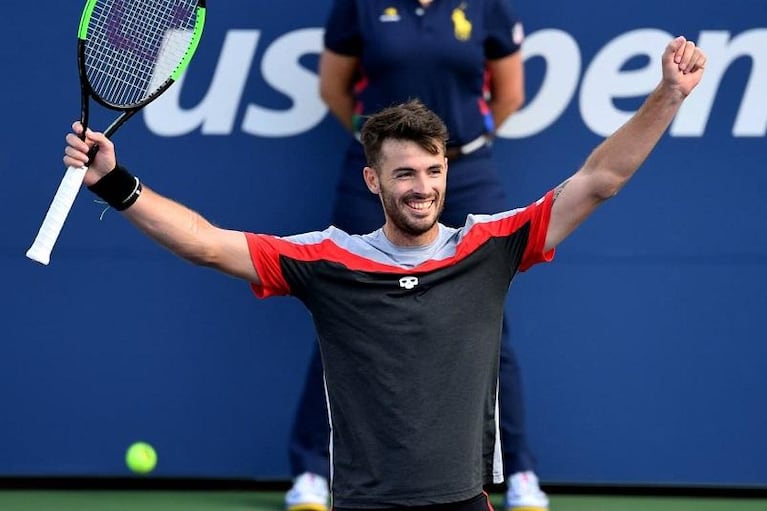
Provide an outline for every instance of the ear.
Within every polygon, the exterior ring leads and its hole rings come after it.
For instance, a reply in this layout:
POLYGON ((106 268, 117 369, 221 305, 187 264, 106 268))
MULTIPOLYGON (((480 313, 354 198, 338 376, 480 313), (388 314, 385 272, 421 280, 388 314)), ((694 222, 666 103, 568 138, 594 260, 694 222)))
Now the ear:
POLYGON ((363 170, 363 176, 366 184, 371 193, 378 194, 380 190, 380 186, 378 177, 377 173, 373 168, 366 166, 363 170))

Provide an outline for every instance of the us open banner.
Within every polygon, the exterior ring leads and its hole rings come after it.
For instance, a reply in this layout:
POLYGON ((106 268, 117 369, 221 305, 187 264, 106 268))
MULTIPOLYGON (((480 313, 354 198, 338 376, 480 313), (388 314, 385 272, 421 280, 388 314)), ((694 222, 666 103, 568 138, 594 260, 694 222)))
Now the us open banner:
MULTIPOLYGON (((672 35, 685 34, 710 55, 705 77, 634 181, 559 248, 555 262, 518 276, 507 304, 525 385, 529 438, 543 482, 747 486, 767 485, 767 409, 764 405, 767 351, 762 318, 767 307, 766 148, 767 118, 767 5, 761 0, 703 1, 688 9, 657 0, 631 4, 590 0, 583 2, 514 2, 525 24, 526 104, 500 131, 496 153, 512 205, 528 204, 573 172, 601 140, 628 119, 659 80, 659 52, 672 35)), ((47 268, 23 257, 64 170, 61 161, 65 133, 80 113, 73 27, 82 6, 50 0, 46 9, 22 3, 5 23, 9 45, 1 52, 5 79, 2 166, 2 330, 0 346, 0 476, 125 476, 124 449, 137 440, 152 442, 158 453, 157 476, 288 479, 287 437, 314 337, 309 316, 295 299, 255 300, 247 285, 180 261, 142 237, 115 211, 106 211, 85 191, 78 198, 47 268), (27 18, 44 27, 32 36, 23 29, 27 18)), ((281 3, 229 0, 210 3, 205 36, 185 76, 115 137, 121 161, 151 187, 198 210, 220 226, 283 235, 326 227, 346 136, 317 95, 317 63, 329 1, 303 2, 287 10, 281 3)), ((94 129, 109 121, 93 118, 94 129)))

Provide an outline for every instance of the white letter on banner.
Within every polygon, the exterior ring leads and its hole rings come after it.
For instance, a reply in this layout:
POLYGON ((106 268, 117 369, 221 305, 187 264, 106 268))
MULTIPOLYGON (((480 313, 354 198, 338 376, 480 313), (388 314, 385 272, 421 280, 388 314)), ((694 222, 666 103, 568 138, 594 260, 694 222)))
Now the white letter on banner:
POLYGON ((729 31, 702 31, 697 43, 707 54, 705 77, 682 106, 671 128, 671 135, 697 137, 702 136, 709 118, 723 78, 732 62, 743 57, 749 57, 751 61, 751 71, 732 131, 734 137, 763 137, 767 132, 767 58, 767 29, 760 28, 747 31, 732 39, 729 31))
POLYGON ((227 135, 232 133, 235 120, 260 35, 260 31, 246 30, 230 30, 227 34, 210 86, 203 100, 194 109, 182 110, 179 100, 185 75, 181 77, 170 89, 147 107, 144 112, 145 121, 150 131, 160 136, 179 136, 192 132, 200 126, 203 134, 212 135, 227 135))
POLYGON ((578 45, 571 35, 561 30, 553 29, 544 29, 530 34, 523 43, 522 53, 525 60, 536 57, 542 57, 546 63, 545 75, 539 90, 535 97, 522 108, 511 116, 499 129, 498 135, 505 138, 525 138, 542 132, 557 120, 568 106, 577 87, 581 69, 581 57, 578 45))
POLYGON ((644 97, 655 88, 661 75, 661 53, 672 36, 663 31, 655 29, 639 29, 621 35, 608 43, 594 58, 584 75, 580 93, 580 111, 585 123, 593 132, 602 136, 608 136, 628 120, 635 113, 618 110, 612 101, 616 98, 637 98, 644 97), (633 70, 621 70, 628 61, 638 56, 645 56, 649 58, 649 63, 641 69, 633 70))
POLYGON ((318 76, 301 66, 299 59, 307 53, 320 53, 323 44, 322 40, 323 30, 319 28, 308 28, 291 32, 281 37, 270 45, 263 58, 262 67, 262 76, 274 89, 287 95, 293 102, 292 108, 285 110, 268 109, 252 104, 248 105, 242 127, 244 132, 254 135, 268 137, 280 137, 296 135, 309 130, 321 122, 327 112, 327 108, 320 98, 318 92, 318 76))

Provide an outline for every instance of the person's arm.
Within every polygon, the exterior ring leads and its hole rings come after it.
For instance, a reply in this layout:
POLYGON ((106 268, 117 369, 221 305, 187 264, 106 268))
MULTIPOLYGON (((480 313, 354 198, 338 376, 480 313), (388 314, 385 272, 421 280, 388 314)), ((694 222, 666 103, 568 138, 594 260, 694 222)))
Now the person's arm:
MULTIPOLYGON (((141 193, 133 204, 123 211, 124 215, 143 232, 178 256, 196 264, 212 267, 230 275, 256 283, 260 281, 251 259, 244 232, 222 229, 214 226, 199 214, 184 206, 143 187, 141 193)), ((89 164, 84 183, 87 187, 94 185, 116 167, 116 158, 113 143, 102 134, 88 130, 85 141, 79 138, 82 128, 79 122, 74 124, 74 133, 68 134, 64 160, 65 165, 80 167, 88 161, 87 153, 93 144, 98 144, 99 150, 89 164)))
POLYGON ((325 102, 330 110, 346 129, 353 133, 354 129, 353 121, 355 100, 353 92, 353 86, 359 60, 357 57, 338 54, 325 48, 320 56, 319 71, 319 91, 321 99, 325 102))
POLYGON ((521 51, 518 51, 500 59, 487 61, 487 68, 490 78, 490 95, 489 106, 493 115, 494 125, 497 131, 507 119, 523 105, 525 99, 524 82, 524 69, 521 51))
POLYGON ((702 76, 706 58, 702 51, 683 37, 679 37, 668 43, 663 56, 663 75, 661 81, 634 116, 592 152, 582 167, 570 178, 557 187, 546 239, 545 251, 554 248, 591 214, 602 202, 616 195, 646 159, 670 124, 684 100, 699 82, 702 76))

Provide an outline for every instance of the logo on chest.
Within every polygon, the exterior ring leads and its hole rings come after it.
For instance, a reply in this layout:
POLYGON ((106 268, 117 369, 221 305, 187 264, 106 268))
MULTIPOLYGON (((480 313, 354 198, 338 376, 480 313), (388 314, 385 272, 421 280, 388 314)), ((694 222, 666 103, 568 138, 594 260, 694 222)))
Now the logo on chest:
POLYGON ((396 22, 400 21, 400 17, 396 8, 392 7, 386 7, 378 19, 382 22, 396 22))
POLYGON ((419 281, 417 277, 413 276, 407 276, 399 279, 399 283, 400 287, 409 290, 413 288, 418 285, 419 281))
POLYGON ((454 26, 454 36, 460 41, 466 41, 470 39, 472 30, 472 23, 467 19, 465 11, 466 6, 463 2, 459 7, 454 9, 452 12, 451 18, 454 26))

